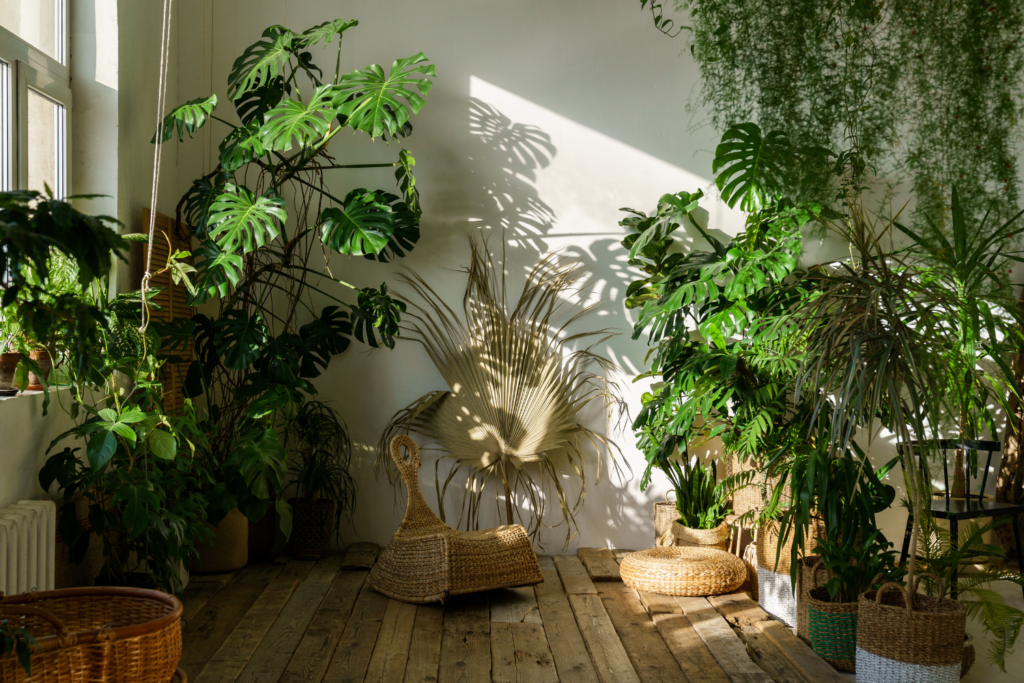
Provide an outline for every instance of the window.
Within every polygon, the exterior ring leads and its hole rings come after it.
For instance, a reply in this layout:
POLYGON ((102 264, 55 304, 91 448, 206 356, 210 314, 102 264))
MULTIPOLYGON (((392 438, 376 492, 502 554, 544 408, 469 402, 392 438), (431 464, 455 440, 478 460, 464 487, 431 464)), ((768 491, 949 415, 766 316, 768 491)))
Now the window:
POLYGON ((26 189, 42 191, 48 186, 58 199, 67 196, 69 189, 68 139, 71 102, 67 39, 67 0, 0 0, 0 190, 26 189))

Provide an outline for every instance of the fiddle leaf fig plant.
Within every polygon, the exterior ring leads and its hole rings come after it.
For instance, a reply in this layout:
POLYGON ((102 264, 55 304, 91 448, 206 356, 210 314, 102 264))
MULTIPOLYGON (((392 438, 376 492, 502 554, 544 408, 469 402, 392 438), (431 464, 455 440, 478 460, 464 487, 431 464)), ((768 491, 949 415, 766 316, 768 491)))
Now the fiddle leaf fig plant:
MULTIPOLYGON (((225 102, 212 95, 185 103, 168 114, 154 138, 156 142, 180 141, 205 126, 217 125, 223 133, 217 166, 194 182, 179 202, 177 214, 193 243, 194 273, 190 274, 191 304, 215 304, 217 309, 161 326, 167 353, 190 360, 184 383, 186 396, 207 407, 202 425, 207 434, 210 472, 208 519, 215 524, 236 505, 253 521, 262 517, 274 497, 283 528, 289 526, 290 508, 280 495, 287 470, 287 453, 277 436, 317 392, 311 380, 326 370, 332 356, 345 350, 353 338, 370 346, 392 348, 405 305, 391 297, 386 286, 360 288, 340 278, 345 256, 361 256, 382 262, 406 256, 417 244, 422 209, 413 171, 416 159, 402 144, 412 131, 411 118, 424 108, 436 69, 422 53, 395 60, 389 72, 376 64, 343 72, 342 40, 359 22, 338 19, 298 32, 276 24, 236 59, 228 77, 225 102), (392 163, 345 162, 335 157, 330 144, 344 129, 399 148, 392 163), (393 169, 397 192, 361 187, 336 190, 333 183, 343 169, 393 169), (329 55, 332 69, 322 69, 315 63, 321 53, 329 55), (222 113, 224 103, 235 111, 222 113)), ((370 179, 375 170, 363 170, 363 178, 370 179)))

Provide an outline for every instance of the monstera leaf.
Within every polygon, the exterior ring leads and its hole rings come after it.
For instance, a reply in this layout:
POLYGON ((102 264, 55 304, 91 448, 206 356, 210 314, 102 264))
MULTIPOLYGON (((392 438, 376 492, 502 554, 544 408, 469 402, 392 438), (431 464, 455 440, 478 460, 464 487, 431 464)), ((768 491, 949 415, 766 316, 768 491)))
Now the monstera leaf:
MULTIPOLYGON (((652 243, 658 243, 665 239, 681 225, 684 218, 689 216, 698 207, 699 201, 703 196, 703 191, 699 190, 695 193, 683 192, 663 195, 659 201, 656 215, 649 220, 636 225, 644 228, 632 244, 629 254, 631 260, 635 259, 652 243)), ((626 211, 633 211, 628 209, 622 209, 626 211)))
POLYGON ((381 262, 389 262, 396 258, 403 258, 414 248, 420 237, 419 214, 413 211, 398 197, 390 193, 381 192, 377 194, 390 203, 394 217, 394 230, 385 247, 376 253, 364 253, 364 258, 381 262))
POLYGON ((156 144, 158 136, 161 143, 169 141, 177 130, 178 141, 183 141, 186 133, 191 137, 194 132, 203 126, 218 104, 218 98, 215 94, 205 98, 198 98, 187 102, 171 111, 164 119, 159 130, 155 133, 151 143, 156 144))
POLYGON ((246 188, 229 183, 210 208, 209 225, 209 234, 224 251, 248 253, 261 247, 279 235, 275 220, 283 224, 287 221, 286 203, 284 199, 271 190, 261 197, 257 198, 246 188))
POLYGON ((358 20, 352 20, 348 21, 339 19, 333 21, 329 21, 313 27, 305 31, 299 39, 303 47, 311 47, 322 41, 325 43, 331 43, 334 37, 341 34, 345 31, 358 25, 358 20))
POLYGON ((340 115, 346 117, 346 123, 351 127, 377 137, 386 132, 393 136, 415 114, 425 105, 425 97, 433 85, 428 76, 435 76, 435 66, 429 63, 422 52, 411 57, 394 61, 390 75, 386 76, 382 68, 375 64, 343 76, 336 90, 335 105, 340 115))
POLYGON ((210 209, 224 189, 230 177, 227 173, 217 173, 209 177, 204 177, 196 180, 184 197, 183 215, 195 236, 201 239, 206 239, 210 209))
POLYGON ((395 217, 388 194, 380 191, 372 192, 361 188, 352 191, 346 196, 342 208, 332 207, 324 210, 321 216, 321 237, 324 244, 340 253, 352 255, 376 254, 385 249, 395 230, 395 217))
POLYGON ((300 328, 299 333, 305 347, 305 351, 300 360, 300 376, 307 378, 319 377, 321 369, 326 369, 332 356, 342 353, 348 348, 353 328, 348 313, 335 306, 328 306, 323 309, 320 316, 300 328))
POLYGON ((416 164, 415 158, 406 150, 401 150, 399 157, 399 163, 396 169, 395 174, 397 184, 403 195, 406 206, 415 214, 418 220, 421 213, 418 190, 416 187, 416 179, 413 173, 413 169, 416 164))
POLYGON ((222 314, 215 323, 216 343, 225 367, 234 370, 242 370, 253 364, 260 356, 261 351, 267 342, 267 330, 260 315, 257 314, 251 317, 243 310, 231 309, 222 314))
POLYGON ((247 125, 236 128, 219 145, 221 166, 226 173, 232 173, 246 164, 265 155, 267 151, 261 138, 261 128, 258 122, 253 122, 247 125))
POLYGON ((242 255, 222 251, 218 245, 211 241, 207 241, 200 247, 192 252, 196 260, 196 274, 194 278, 195 294, 189 300, 189 305, 201 305, 216 296, 225 297, 229 292, 229 288, 239 283, 243 266, 242 255))
POLYGON ((274 25, 265 30, 261 40, 248 47, 234 63, 228 79, 228 93, 231 100, 238 100, 262 83, 267 83, 283 74, 285 64, 292 57, 295 34, 282 26, 274 25))
POLYGON ((294 140, 299 148, 304 147, 324 137, 328 131, 335 112, 332 102, 333 86, 327 85, 317 88, 307 103, 286 99, 267 113, 260 135, 265 149, 272 151, 291 151, 294 140))
POLYGON ((742 123, 726 130, 716 151, 712 169, 716 175, 715 180, 724 201, 732 208, 739 202, 741 209, 747 212, 757 211, 778 197, 784 189, 792 158, 792 147, 787 136, 782 131, 773 131, 762 137, 761 129, 754 123, 742 123))
POLYGON ((267 81, 260 81, 251 87, 247 92, 235 99, 236 110, 244 126, 254 123, 258 125, 262 123, 267 112, 280 103, 284 96, 292 94, 290 85, 286 85, 283 76, 278 76, 267 81))
POLYGON ((395 338, 399 333, 399 325, 402 314, 408 309, 405 303, 390 297, 386 283, 382 283, 379 290, 364 288, 359 292, 357 308, 353 309, 354 335, 361 342, 377 349, 382 342, 387 347, 393 349, 395 345, 395 338), (381 338, 379 343, 376 334, 380 334, 381 338))

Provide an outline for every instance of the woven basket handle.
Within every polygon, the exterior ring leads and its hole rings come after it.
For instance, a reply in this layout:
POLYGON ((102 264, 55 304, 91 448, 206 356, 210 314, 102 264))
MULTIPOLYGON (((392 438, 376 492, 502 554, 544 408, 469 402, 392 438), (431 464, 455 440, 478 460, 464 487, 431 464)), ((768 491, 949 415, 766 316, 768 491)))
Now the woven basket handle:
POLYGON ((816 561, 812 567, 812 580, 813 588, 818 588, 821 584, 818 583, 818 573, 820 569, 825 569, 827 576, 827 568, 824 567, 823 561, 823 557, 819 557, 816 561))
POLYGON ((407 435, 397 435, 391 440, 390 447, 391 455, 403 477, 418 482, 418 473, 420 465, 419 452, 418 447, 411 437, 407 435), (408 458, 403 456, 401 451, 404 445, 408 453, 408 458))
POLYGON ((74 645, 77 639, 74 633, 70 631, 62 621, 51 613, 41 608, 32 607, 17 605, 4 605, 0 604, 0 616, 10 615, 17 616, 27 616, 39 618, 51 624, 57 630, 57 636, 58 646, 62 648, 74 645))
POLYGON ((890 589, 896 589, 902 593, 908 612, 913 611, 913 600, 909 591, 899 584, 894 582, 887 582, 877 591, 875 601, 880 605, 883 593, 890 589))
POLYGON ((913 593, 916 594, 919 589, 921 580, 926 577, 932 578, 938 586, 939 589, 938 598, 944 598, 946 588, 942 580, 935 574, 929 572, 925 572, 918 575, 915 580, 913 593))

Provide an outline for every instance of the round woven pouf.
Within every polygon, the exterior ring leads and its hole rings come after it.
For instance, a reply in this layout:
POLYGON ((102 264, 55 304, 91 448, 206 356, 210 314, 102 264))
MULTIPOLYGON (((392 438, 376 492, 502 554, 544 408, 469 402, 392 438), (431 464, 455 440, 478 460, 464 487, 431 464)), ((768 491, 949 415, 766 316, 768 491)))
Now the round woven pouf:
POLYGON ((624 557, 621 563, 620 572, 623 582, 637 590, 653 593, 678 596, 704 596, 728 593, 736 590, 743 584, 747 572, 743 560, 722 550, 685 546, 667 546, 647 549, 632 553, 624 557))

